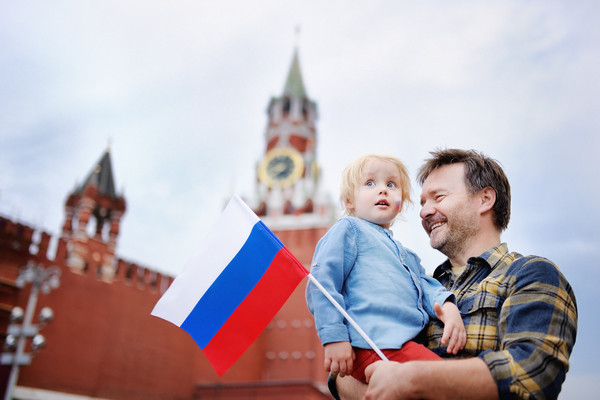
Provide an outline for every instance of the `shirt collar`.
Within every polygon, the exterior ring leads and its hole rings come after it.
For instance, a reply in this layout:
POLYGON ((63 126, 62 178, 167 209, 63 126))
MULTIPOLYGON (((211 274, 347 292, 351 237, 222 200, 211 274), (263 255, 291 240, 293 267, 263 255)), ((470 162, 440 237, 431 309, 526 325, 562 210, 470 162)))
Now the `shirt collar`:
MULTIPOLYGON (((494 247, 477 257, 472 257, 467 260, 467 271, 470 265, 487 265, 490 269, 494 269, 505 257, 508 253, 508 247, 506 243, 502 243, 499 245, 494 247)), ((434 272, 433 277, 439 280, 440 278, 452 276, 452 266, 449 259, 446 259, 443 263, 438 266, 434 272)))
MULTIPOLYGON (((492 270, 503 261, 502 260, 509 254, 507 243, 502 243, 495 247, 484 253, 479 257, 475 257, 485 261, 489 265, 492 270)), ((469 263, 472 262, 470 258, 469 263)))
POLYGON ((364 219, 357 217, 351 216, 347 218, 353 218, 355 219, 371 226, 378 230, 385 232, 389 237, 393 239, 393 232, 391 229, 382 227, 381 225, 374 223, 365 219, 364 219))

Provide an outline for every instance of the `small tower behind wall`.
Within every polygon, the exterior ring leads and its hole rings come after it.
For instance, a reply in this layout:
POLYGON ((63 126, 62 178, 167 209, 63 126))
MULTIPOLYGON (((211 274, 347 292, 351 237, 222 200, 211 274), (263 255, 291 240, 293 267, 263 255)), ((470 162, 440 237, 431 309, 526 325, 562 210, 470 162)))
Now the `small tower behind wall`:
POLYGON ((116 269, 115 260, 115 250, 121 219, 126 209, 126 203, 124 197, 116 193, 109 148, 107 149, 82 184, 77 187, 68 197, 65 206, 65 221, 62 228, 62 239, 66 242, 67 254, 67 265, 77 272, 86 273, 91 270, 95 272, 102 279, 109 280, 113 277, 116 269))

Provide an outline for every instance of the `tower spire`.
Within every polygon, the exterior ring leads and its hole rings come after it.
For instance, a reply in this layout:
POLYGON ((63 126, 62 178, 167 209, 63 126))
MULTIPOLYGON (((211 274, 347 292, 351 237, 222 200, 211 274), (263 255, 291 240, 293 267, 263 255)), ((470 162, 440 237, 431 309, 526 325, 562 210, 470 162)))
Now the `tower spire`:
POLYGON ((289 96, 293 98, 306 98, 307 94, 304 85, 300 66, 297 46, 294 50, 294 53, 291 65, 288 74, 284 88, 283 94, 289 96))
POLYGON ((106 196, 110 198, 117 198, 114 181, 110 156, 110 147, 108 147, 102 157, 96 164, 79 189, 82 193, 88 185, 92 185, 96 187, 98 194, 106 196))

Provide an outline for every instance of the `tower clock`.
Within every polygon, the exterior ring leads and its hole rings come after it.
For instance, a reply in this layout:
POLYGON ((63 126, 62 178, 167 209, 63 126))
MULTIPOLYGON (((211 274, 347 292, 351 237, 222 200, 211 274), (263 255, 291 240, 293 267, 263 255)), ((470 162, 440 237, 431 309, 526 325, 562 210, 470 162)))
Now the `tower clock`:
POLYGON ((304 173, 304 162, 301 154, 295 149, 291 147, 277 147, 268 151, 259 164, 258 169, 258 176, 259 180, 270 188, 286 188, 294 184, 304 173))

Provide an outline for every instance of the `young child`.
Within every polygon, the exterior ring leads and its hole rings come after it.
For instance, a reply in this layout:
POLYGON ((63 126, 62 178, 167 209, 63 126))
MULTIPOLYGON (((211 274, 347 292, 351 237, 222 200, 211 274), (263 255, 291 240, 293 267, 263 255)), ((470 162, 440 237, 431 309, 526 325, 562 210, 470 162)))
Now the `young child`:
MULTIPOLYGON (((448 343, 447 352, 455 354, 464 347, 466 340, 465 329, 453 295, 434 279, 426 275, 417 255, 392 238, 390 227, 405 205, 411 202, 409 176, 403 163, 396 158, 376 155, 369 155, 360 158, 346 168, 343 174, 340 198, 346 213, 324 236, 317 245, 310 272, 348 313, 390 360, 403 361, 418 359, 437 359, 441 358, 421 345, 411 341, 425 326, 430 318, 437 318, 444 323, 443 344, 448 343)), ((350 375, 364 382, 364 368, 380 358, 310 280, 306 292, 307 305, 314 317, 318 335, 325 349, 325 370, 341 376, 350 375)))

